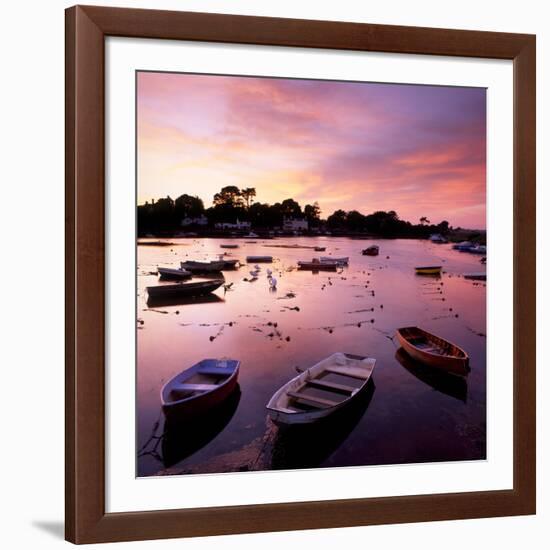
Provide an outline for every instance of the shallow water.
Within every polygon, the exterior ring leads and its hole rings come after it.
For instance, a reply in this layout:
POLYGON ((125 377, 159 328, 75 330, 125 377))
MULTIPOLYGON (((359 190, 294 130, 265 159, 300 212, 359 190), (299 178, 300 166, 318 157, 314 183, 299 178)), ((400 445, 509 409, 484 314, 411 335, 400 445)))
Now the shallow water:
POLYGON ((306 238, 295 237, 251 242, 241 239, 170 239, 176 245, 168 247, 138 246, 138 320, 138 476, 147 475, 386 464, 485 459, 486 437, 486 283, 464 279, 461 274, 486 271, 478 256, 452 250, 450 245, 440 245, 418 240, 387 240, 371 241, 332 237, 306 238), (275 391, 296 374, 295 366, 308 367, 336 351, 372 356, 377 362, 369 390, 356 406, 321 427, 282 432, 266 419, 265 405, 275 391), (191 424, 165 427, 158 392, 166 380, 202 359, 228 357, 241 360, 238 390, 220 410, 191 424), (225 251, 244 262, 247 255, 274 255, 274 264, 262 264, 257 281, 247 283, 253 264, 223 273, 227 283, 234 282, 229 292, 220 287, 210 299, 148 308, 146 286, 159 284, 156 266, 178 267, 181 260, 215 259, 226 241, 240 244, 240 249, 225 251), (418 325, 456 343, 470 354, 471 373, 465 381, 413 363, 392 340, 396 327, 418 325), (350 256, 350 266, 333 272, 294 271, 296 261, 321 255, 350 256), (445 270, 441 278, 414 275, 414 265, 442 265, 445 270), (326 252, 269 247, 282 244, 327 246, 326 252), (379 257, 361 256, 361 249, 375 242, 381 246, 379 257), (271 269, 278 282, 276 291, 270 290, 266 270, 271 269))

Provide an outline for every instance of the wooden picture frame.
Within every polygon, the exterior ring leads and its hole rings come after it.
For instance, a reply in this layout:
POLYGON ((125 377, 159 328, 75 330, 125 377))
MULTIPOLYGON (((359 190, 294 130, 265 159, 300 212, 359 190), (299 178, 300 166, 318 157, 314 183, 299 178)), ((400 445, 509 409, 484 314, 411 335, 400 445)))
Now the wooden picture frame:
POLYGON ((530 35, 211 14, 78 6, 66 10, 66 539, 74 543, 87 543, 336 527, 533 514, 536 506, 535 291, 536 254, 535 247, 535 36, 530 35), (513 490, 426 495, 121 513, 105 513, 105 175, 104 42, 110 36, 369 51, 513 60, 514 74, 514 388, 514 411, 513 490))

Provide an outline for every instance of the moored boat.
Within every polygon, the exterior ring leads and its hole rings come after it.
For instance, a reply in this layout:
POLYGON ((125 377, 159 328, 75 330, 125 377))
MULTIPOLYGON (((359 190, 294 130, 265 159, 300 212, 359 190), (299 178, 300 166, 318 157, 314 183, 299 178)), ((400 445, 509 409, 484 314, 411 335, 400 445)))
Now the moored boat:
POLYGON ((293 425, 313 423, 332 414, 348 405, 364 391, 371 377, 376 361, 372 358, 337 352, 304 371, 281 387, 272 397, 267 405, 268 414, 275 423, 281 425, 293 425))
POLYGON ((246 257, 246 261, 249 263, 255 262, 258 263, 272 263, 274 257, 270 256, 255 256, 251 255, 246 257))
POLYGON ((487 247, 484 245, 478 245, 469 249, 468 252, 473 253, 471 254, 486 255, 487 253, 487 247))
POLYGON ((398 340, 402 348, 414 359, 430 366, 441 368, 449 372, 463 376, 467 375, 470 370, 469 363, 469 358, 466 352, 456 345, 446 340, 420 328, 415 326, 399 328, 396 333, 398 340))
POLYGON ((379 246, 377 245, 372 245, 361 251, 363 255, 372 256, 377 256, 379 253, 379 246))
POLYGON ((239 248, 239 245, 237 244, 222 244, 221 243, 220 248, 227 249, 235 249, 239 248))
POLYGON ((174 246, 177 244, 172 242, 166 241, 162 241, 158 240, 154 241, 146 241, 138 240, 137 243, 138 246, 148 246, 161 247, 174 246))
POLYGON ((310 261, 298 261, 297 264, 300 270, 310 270, 315 271, 319 270, 328 271, 335 271, 339 265, 335 262, 325 262, 321 261, 317 258, 314 258, 310 261))
POLYGON ((461 242, 453 245, 452 248, 456 250, 463 251, 468 251, 473 248, 474 248, 475 244, 469 241, 463 241, 461 242))
POLYGON ((481 272, 477 273, 468 273, 463 275, 465 279, 475 280, 486 281, 486 273, 484 272, 481 272))
POLYGON ((315 246, 314 249, 316 252, 322 252, 326 251, 326 247, 320 246, 315 246))
POLYGON ((163 279, 167 279, 178 280, 187 279, 193 277, 191 272, 181 268, 172 268, 158 267, 157 270, 159 276, 163 279))
POLYGON ((200 296, 211 293, 222 285, 226 281, 223 279, 214 279, 212 280, 195 282, 181 283, 166 285, 151 286, 147 287, 148 295, 153 298, 164 297, 174 297, 178 296, 183 297, 200 296))
POLYGON ((418 267, 415 267, 415 270, 416 274, 421 275, 439 275, 441 274, 442 266, 422 266, 418 267))
POLYGON ((198 273, 217 272, 230 269, 234 269, 239 261, 237 260, 215 260, 206 262, 196 261, 182 261, 180 264, 182 269, 184 269, 193 273, 198 273))
POLYGON ((430 234, 429 240, 433 243, 440 244, 444 244, 448 242, 447 239, 440 234, 432 234, 431 236, 430 234))
POLYGON ((327 257, 320 257, 320 261, 324 263, 335 263, 340 266, 349 264, 349 257, 335 257, 329 256, 327 257))
POLYGON ((236 387, 240 364, 239 360, 227 359, 205 359, 176 375, 165 384, 161 390, 161 402, 163 411, 168 418, 175 419, 181 419, 193 417, 201 414, 221 403, 231 394, 236 387))

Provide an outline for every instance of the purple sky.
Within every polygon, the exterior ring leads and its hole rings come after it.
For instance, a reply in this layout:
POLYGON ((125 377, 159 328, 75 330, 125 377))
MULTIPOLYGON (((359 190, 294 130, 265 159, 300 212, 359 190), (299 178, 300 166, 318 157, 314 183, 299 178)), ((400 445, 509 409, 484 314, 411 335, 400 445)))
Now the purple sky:
POLYGON ((401 218, 416 222, 422 215, 437 223, 446 218, 453 226, 485 228, 486 130, 486 89, 237 77, 156 73, 138 73, 138 202, 169 195, 175 198, 184 193, 201 196, 208 208, 214 195, 222 186, 256 187, 258 201, 272 203, 291 197, 304 205, 318 200, 325 218, 338 208, 368 213, 378 210, 395 210, 401 218))

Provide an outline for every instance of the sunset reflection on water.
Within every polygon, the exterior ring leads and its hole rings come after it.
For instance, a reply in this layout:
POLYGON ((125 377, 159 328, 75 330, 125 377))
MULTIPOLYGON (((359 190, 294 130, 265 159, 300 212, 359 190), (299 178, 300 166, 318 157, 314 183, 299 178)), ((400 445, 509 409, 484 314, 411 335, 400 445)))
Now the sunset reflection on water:
POLYGON ((332 237, 298 238, 267 240, 173 239, 174 247, 138 246, 138 320, 138 389, 138 449, 148 442, 158 419, 157 435, 164 432, 159 393, 165 381, 204 358, 228 357, 241 360, 240 393, 213 418, 196 419, 196 425, 181 430, 169 426, 163 440, 151 452, 142 454, 138 460, 138 475, 239 471, 257 469, 325 467, 479 459, 485 458, 486 348, 486 283, 462 278, 464 273, 485 271, 478 256, 452 250, 449 244, 440 245, 418 240, 359 240, 332 237), (368 395, 346 417, 325 426, 323 434, 317 434, 314 428, 300 435, 281 433, 266 420, 265 405, 275 391, 296 374, 295 366, 306 368, 337 351, 374 357, 377 361, 368 395), (274 255, 274 264, 263 264, 257 280, 249 283, 251 264, 223 273, 227 283, 234 283, 227 293, 221 287, 209 298, 148 307, 146 287, 159 284, 156 266, 179 267, 179 261, 213 259, 225 251, 219 245, 230 241, 240 245, 226 257, 244 260, 247 255, 274 255), (393 336, 397 327, 418 325, 459 345, 470 355, 471 372, 466 381, 424 369, 398 350, 393 336), (307 260, 319 255, 350 256, 350 265, 334 273, 294 270, 297 260, 307 260), (442 278, 415 276, 415 265, 443 265, 442 278), (282 244, 327 247, 326 252, 269 247, 282 244), (379 257, 361 256, 361 249, 375 243, 381 247, 379 257), (267 269, 277 278, 277 291, 270 290, 267 269))

